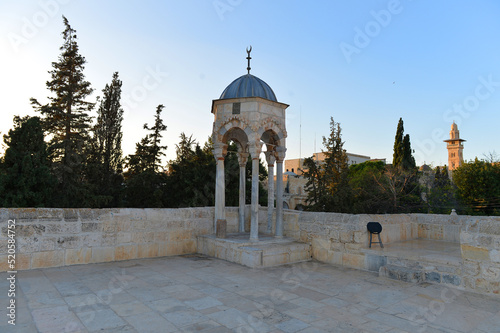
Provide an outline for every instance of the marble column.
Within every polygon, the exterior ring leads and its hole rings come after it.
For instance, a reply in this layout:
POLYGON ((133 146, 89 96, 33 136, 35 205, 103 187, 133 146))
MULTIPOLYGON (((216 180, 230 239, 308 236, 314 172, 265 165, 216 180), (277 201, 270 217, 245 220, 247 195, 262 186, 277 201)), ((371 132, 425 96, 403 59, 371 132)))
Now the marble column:
POLYGON ((243 152, 238 153, 239 168, 240 166, 239 185, 239 216, 238 231, 241 233, 245 232, 245 217, 246 195, 246 165, 248 158, 249 153, 243 152))
POLYGON ((267 232, 272 234, 272 217, 274 210, 274 175, 275 151, 269 151, 269 149, 266 153, 266 158, 268 166, 268 199, 267 222, 267 232))
POLYGON ((285 158, 286 147, 276 147, 276 171, 277 175, 276 188, 276 224, 275 237, 279 238, 283 238, 283 162, 285 158))
POLYGON ((262 146, 260 142, 253 142, 249 147, 250 154, 252 159, 252 184, 251 207, 251 214, 250 237, 250 241, 258 241, 258 224, 259 216, 258 218, 259 210, 259 159, 261 151, 261 146, 262 146))
POLYGON ((216 169, 216 177, 215 200, 215 211, 214 230, 216 234, 216 230, 217 220, 225 220, 225 188, 224 165, 224 159, 227 152, 227 145, 220 143, 214 145, 214 156, 217 162, 216 169))

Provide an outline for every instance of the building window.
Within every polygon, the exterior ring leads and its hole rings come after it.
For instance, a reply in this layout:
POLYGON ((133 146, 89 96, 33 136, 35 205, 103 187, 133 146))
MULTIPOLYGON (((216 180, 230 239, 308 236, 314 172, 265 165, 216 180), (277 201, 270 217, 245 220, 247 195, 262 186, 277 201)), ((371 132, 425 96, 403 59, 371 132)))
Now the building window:
POLYGON ((239 102, 235 103, 233 103, 232 110, 232 114, 240 114, 240 111, 241 103, 239 102))

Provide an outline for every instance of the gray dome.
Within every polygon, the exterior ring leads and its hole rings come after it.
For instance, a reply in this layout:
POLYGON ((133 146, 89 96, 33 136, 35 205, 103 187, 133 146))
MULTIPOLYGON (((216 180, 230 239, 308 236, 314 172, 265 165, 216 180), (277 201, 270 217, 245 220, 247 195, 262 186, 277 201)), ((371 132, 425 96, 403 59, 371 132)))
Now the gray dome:
POLYGON ((247 74, 240 77, 235 80, 229 85, 226 88, 221 94, 220 99, 240 98, 245 97, 261 97, 273 101, 277 102, 276 96, 270 86, 265 82, 257 77, 250 74, 247 74))

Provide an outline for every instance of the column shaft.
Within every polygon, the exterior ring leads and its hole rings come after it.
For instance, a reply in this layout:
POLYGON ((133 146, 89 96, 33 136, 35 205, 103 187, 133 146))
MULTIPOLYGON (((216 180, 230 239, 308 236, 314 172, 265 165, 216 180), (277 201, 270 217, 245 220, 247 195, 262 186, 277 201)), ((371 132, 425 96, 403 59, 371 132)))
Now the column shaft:
POLYGON ((240 232, 244 232, 245 230, 245 216, 246 182, 246 166, 240 164, 239 188, 239 224, 238 231, 240 232))
POLYGON ((278 160, 276 164, 277 173, 276 188, 276 225, 275 236, 279 238, 283 237, 283 161, 278 160))
POLYGON ((267 232, 270 233, 272 232, 272 217, 274 210, 274 165, 272 164, 268 166, 268 203, 267 220, 268 224, 267 225, 267 232))
POLYGON ((258 203, 259 197, 259 158, 254 155, 252 158, 252 184, 251 207, 251 215, 250 238, 251 241, 258 241, 258 225, 259 201, 258 203))
POLYGON ((221 220, 225 219, 225 188, 224 165, 224 159, 224 157, 217 158, 216 178, 215 201, 215 212, 214 231, 216 231, 216 224, 217 220, 221 220))

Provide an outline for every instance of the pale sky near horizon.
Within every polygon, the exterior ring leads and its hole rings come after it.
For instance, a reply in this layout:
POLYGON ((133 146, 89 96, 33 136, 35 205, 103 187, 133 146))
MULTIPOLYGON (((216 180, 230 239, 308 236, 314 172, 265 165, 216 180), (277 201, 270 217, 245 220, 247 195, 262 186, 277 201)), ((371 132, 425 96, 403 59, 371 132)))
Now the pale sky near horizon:
POLYGON ((328 136, 330 116, 341 125, 347 152, 392 160, 394 138, 399 117, 403 117, 405 130, 410 136, 418 166, 424 163, 436 166, 447 164, 446 143, 452 122, 456 122, 465 142, 464 157, 469 160, 494 152, 500 153, 500 2, 492 0, 468 1, 393 0, 375 1, 274 1, 248 0, 120 1, 72 0, 4 1, 0 2, 0 131, 5 135, 11 127, 13 115, 35 115, 28 99, 33 96, 43 103, 49 94, 45 86, 53 62, 58 60, 64 27, 61 16, 65 15, 77 33, 81 53, 86 59, 85 76, 95 90, 91 102, 111 80, 113 72, 118 71, 123 82, 124 130, 123 150, 125 154, 133 153, 137 142, 145 135, 142 125, 153 123, 156 106, 164 103, 163 120, 168 127, 163 143, 167 145, 167 159, 175 159, 175 146, 182 131, 204 144, 212 130, 211 104, 234 79, 246 73, 246 48, 252 44, 251 73, 265 81, 273 88, 279 102, 291 105, 287 111, 287 158, 307 157, 322 149, 322 136, 328 136))

